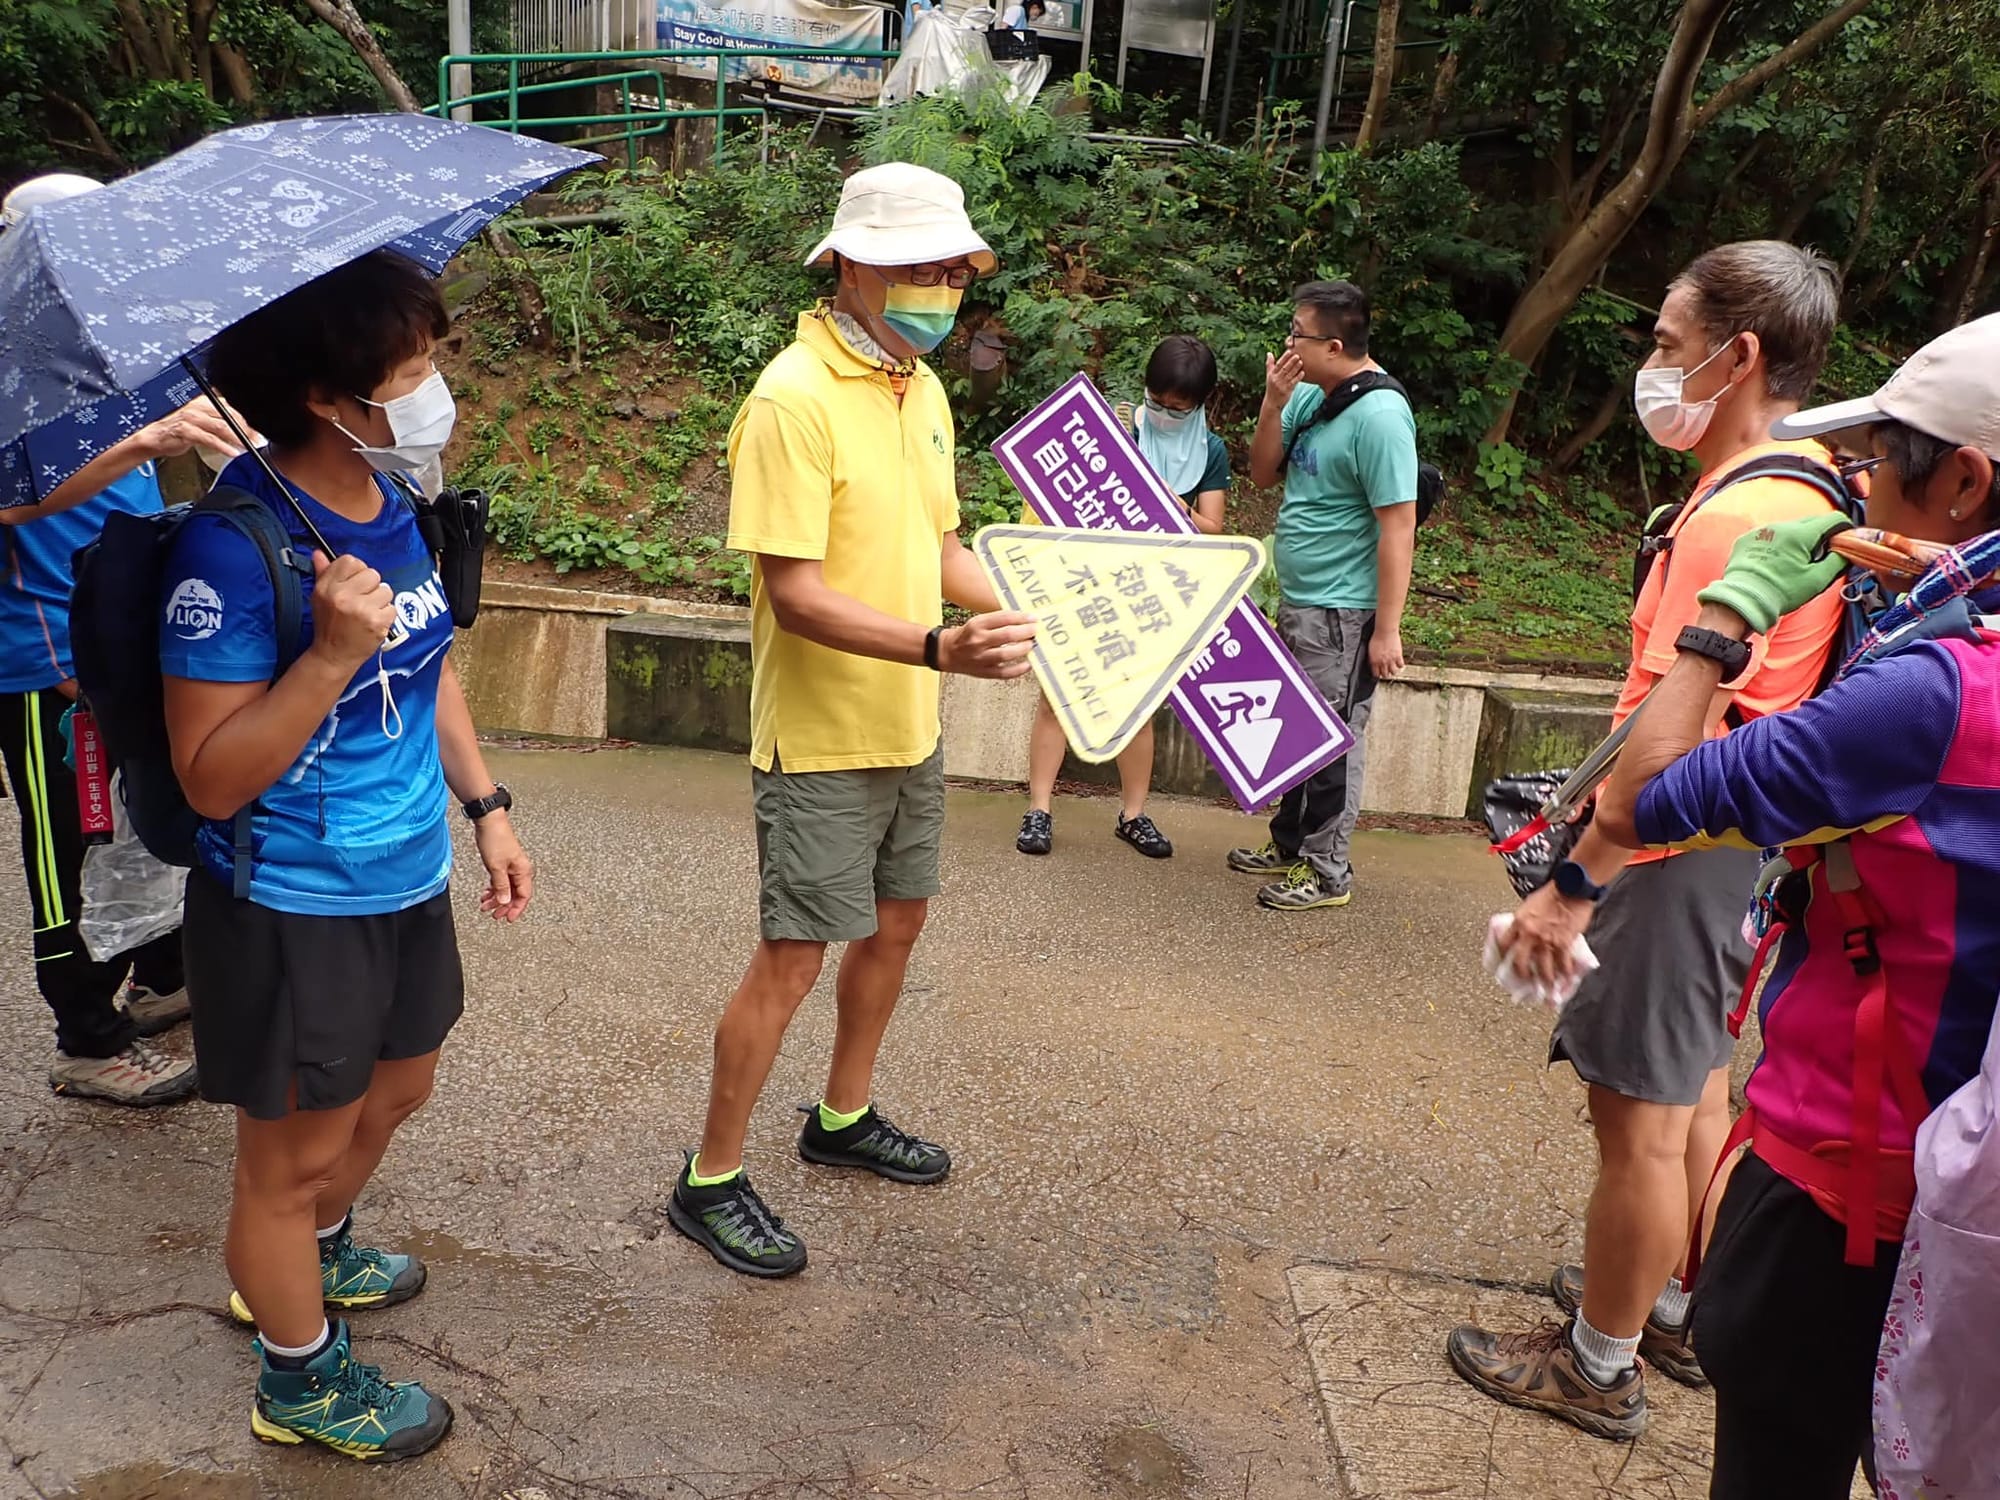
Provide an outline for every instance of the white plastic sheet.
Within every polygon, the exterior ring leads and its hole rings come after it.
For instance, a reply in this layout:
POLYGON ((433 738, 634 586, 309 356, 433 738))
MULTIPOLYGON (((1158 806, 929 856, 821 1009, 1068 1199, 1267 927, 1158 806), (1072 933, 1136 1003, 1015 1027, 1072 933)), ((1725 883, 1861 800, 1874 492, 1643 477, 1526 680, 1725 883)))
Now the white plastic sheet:
POLYGON ((173 931, 181 925, 186 871, 166 864, 150 854, 134 834, 123 807, 122 785, 114 776, 111 799, 115 829, 112 843, 91 846, 86 850, 81 873, 82 910, 77 928, 93 961, 102 963, 173 931))
POLYGON ((1023 105, 1035 99, 1051 69, 1048 56, 1005 64, 993 61, 985 36, 997 18, 993 8, 983 5, 966 11, 920 10, 914 14, 901 55, 881 87, 880 103, 886 107, 920 95, 965 95, 987 88, 1000 88, 1014 105, 1023 105))

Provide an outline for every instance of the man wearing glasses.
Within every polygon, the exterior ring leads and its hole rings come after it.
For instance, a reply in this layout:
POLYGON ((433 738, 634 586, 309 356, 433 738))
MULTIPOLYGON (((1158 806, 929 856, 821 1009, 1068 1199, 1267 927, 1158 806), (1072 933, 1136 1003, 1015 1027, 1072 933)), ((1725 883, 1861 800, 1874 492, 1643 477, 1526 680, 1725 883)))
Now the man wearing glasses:
POLYGON ((1413 414, 1399 386, 1371 389, 1351 400, 1329 400, 1356 378, 1382 370, 1368 355, 1370 308, 1365 292, 1349 282, 1313 282, 1298 288, 1284 353, 1267 361, 1267 386, 1250 454, 1250 475, 1258 486, 1285 485, 1276 525, 1274 559, 1282 596, 1278 624, 1281 637, 1332 707, 1358 736, 1352 749, 1284 796, 1263 847, 1231 850, 1230 869, 1278 877, 1258 891, 1259 904, 1278 911, 1345 906, 1353 894, 1349 847, 1360 804, 1364 731, 1377 678, 1397 676, 1404 664, 1399 628, 1411 574, 1419 477, 1413 414))
POLYGON ((946 1150, 894 1126, 872 1106, 873 1067, 938 880, 944 801, 938 673, 1009 679, 1027 674, 1034 617, 1001 611, 991 583, 958 538, 954 428, 940 381, 920 359, 950 333, 964 289, 997 262, 966 216, 961 189, 947 177, 909 164, 883 164, 847 180, 831 232, 808 260, 836 274, 835 295, 800 316, 797 339, 767 366, 730 430, 731 547, 753 555, 752 783, 760 877, 760 943, 716 1030, 714 1075, 701 1146, 680 1171, 665 1210, 672 1224, 733 1271, 778 1278, 804 1269, 807 1248, 760 1199, 741 1165, 749 1118, 793 1015, 819 977, 828 943, 846 942, 836 984, 837 1027, 825 1093, 807 1112, 797 1149, 811 1163, 870 1171, 899 1183, 938 1183, 951 1168, 946 1150), (981 613, 962 626, 943 626, 941 598, 981 613))

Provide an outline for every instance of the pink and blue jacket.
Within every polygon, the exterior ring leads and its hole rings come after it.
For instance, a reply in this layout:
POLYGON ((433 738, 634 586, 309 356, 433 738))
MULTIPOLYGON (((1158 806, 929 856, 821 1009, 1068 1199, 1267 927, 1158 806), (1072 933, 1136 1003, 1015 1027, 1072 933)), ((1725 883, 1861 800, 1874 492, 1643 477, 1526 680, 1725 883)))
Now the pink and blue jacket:
MULTIPOLYGON (((1802 919, 1786 924, 1752 973, 1765 1048, 1746 1089, 1758 1130, 1803 1154, 1851 1140, 1856 1116, 1856 1014, 1869 987, 1850 952, 1851 925, 1828 884, 1827 863, 1797 852, 1844 838, 1871 914, 1890 1045, 1914 1065, 1924 1100, 1907 1100, 1886 1086, 1879 1102, 1879 1148, 1885 1153, 1909 1153, 1920 1118, 1978 1073, 2000 990, 2000 645, 1954 640, 1920 642, 1860 667, 1792 711, 1757 719, 1690 752, 1646 786, 1636 808, 1637 831, 1648 845, 1786 847, 1810 884, 1802 919)), ((1815 1184, 1775 1159, 1773 1165, 1811 1192, 1815 1184)))

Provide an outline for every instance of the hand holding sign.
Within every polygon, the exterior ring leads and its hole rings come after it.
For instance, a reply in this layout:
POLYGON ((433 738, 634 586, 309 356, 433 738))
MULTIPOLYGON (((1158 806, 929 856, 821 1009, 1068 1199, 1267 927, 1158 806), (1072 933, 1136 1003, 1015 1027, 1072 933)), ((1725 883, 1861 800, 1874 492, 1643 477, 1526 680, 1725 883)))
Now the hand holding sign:
POLYGON ((1037 629, 1036 616, 1006 609, 976 616, 963 625, 942 631, 939 637, 938 670, 976 677, 1010 680, 1024 676, 1031 670, 1029 660, 1037 629))

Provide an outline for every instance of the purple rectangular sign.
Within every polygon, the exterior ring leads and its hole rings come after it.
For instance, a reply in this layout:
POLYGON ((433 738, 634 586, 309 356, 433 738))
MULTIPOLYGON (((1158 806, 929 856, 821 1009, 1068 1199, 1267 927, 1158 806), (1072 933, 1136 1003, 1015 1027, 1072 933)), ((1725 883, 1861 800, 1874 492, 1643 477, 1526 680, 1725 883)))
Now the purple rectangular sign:
MULTIPOLYGON (((1244 810, 1257 810, 1351 748, 1355 738, 1276 637, 1260 610, 1245 600, 1183 675, 1170 696, 1176 710, 1244 810)), ((1070 528, 1179 533, 1195 531, 1184 507, 1156 475, 1093 382, 1080 373, 1048 397, 993 445, 1000 464, 1043 522, 1070 528)))

